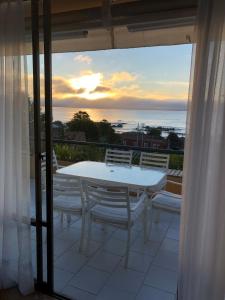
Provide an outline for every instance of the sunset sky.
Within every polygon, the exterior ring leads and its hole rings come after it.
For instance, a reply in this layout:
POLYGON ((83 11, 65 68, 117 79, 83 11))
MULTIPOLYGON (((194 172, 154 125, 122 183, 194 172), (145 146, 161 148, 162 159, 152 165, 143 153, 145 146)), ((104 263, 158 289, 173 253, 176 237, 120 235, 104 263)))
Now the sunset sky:
MULTIPOLYGON (((181 45, 179 46, 171 46, 131 49, 124 49, 76 53, 53 54, 53 102, 54 106, 60 106, 106 108, 114 108, 149 109, 153 108, 172 109, 184 109, 188 96, 188 88, 191 60, 191 53, 192 49, 191 45, 181 45)), ((43 62, 41 62, 41 72, 43 72, 43 62)))

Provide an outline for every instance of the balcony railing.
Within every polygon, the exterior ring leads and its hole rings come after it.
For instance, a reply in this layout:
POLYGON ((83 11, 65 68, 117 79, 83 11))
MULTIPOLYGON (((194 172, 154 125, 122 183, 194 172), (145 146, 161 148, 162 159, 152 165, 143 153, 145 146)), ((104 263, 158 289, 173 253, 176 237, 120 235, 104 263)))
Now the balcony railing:
POLYGON ((169 169, 183 171, 183 157, 184 153, 182 150, 162 149, 150 148, 131 146, 117 144, 113 144, 93 142, 87 142, 72 140, 68 140, 54 139, 54 147, 58 160, 66 162, 77 162, 86 160, 95 161, 104 161, 105 151, 107 148, 114 149, 129 150, 133 150, 133 159, 132 163, 136 165, 140 164, 139 163, 140 157, 141 152, 150 152, 168 154, 170 155, 169 169))

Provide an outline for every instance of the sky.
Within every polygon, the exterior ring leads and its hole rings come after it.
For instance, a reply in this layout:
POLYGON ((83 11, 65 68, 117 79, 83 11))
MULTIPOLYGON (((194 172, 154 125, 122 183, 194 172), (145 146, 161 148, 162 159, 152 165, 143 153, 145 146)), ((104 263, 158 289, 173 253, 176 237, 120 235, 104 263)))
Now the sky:
MULTIPOLYGON (((52 60, 53 82, 53 105, 67 107, 99 108, 142 109, 164 109, 181 110, 185 109, 188 96, 188 91, 192 49, 192 45, 177 45, 173 46, 165 46, 125 49, 64 53, 53 54, 52 60)), ((43 73, 43 56, 41 62, 41 73, 43 73)), ((31 79, 31 62, 28 67, 31 79)))

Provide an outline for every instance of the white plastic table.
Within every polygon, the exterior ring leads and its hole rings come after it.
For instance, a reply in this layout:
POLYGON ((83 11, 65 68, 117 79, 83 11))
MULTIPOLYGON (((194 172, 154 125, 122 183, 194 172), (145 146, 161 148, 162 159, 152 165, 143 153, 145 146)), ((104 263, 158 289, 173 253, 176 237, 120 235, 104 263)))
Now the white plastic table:
POLYGON ((156 191, 162 189, 166 183, 166 173, 162 171, 152 169, 144 168, 137 166, 128 166, 122 165, 108 164, 100 162, 88 161, 82 161, 57 170, 57 173, 60 174, 68 175, 77 177, 81 179, 95 180, 100 181, 107 184, 125 185, 131 188, 148 190, 156 191))

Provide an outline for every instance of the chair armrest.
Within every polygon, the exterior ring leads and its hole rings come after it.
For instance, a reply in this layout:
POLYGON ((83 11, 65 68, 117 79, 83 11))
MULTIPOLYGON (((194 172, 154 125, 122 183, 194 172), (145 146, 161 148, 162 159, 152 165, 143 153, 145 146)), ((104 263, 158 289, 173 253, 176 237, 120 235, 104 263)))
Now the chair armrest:
POLYGON ((166 183, 173 184, 178 186, 182 186, 182 183, 176 182, 177 181, 167 180, 166 183))
POLYGON ((162 190, 160 191, 158 191, 152 194, 151 196, 151 200, 153 200, 156 195, 164 195, 174 198, 180 198, 178 199, 182 198, 182 196, 178 194, 169 192, 162 190))

